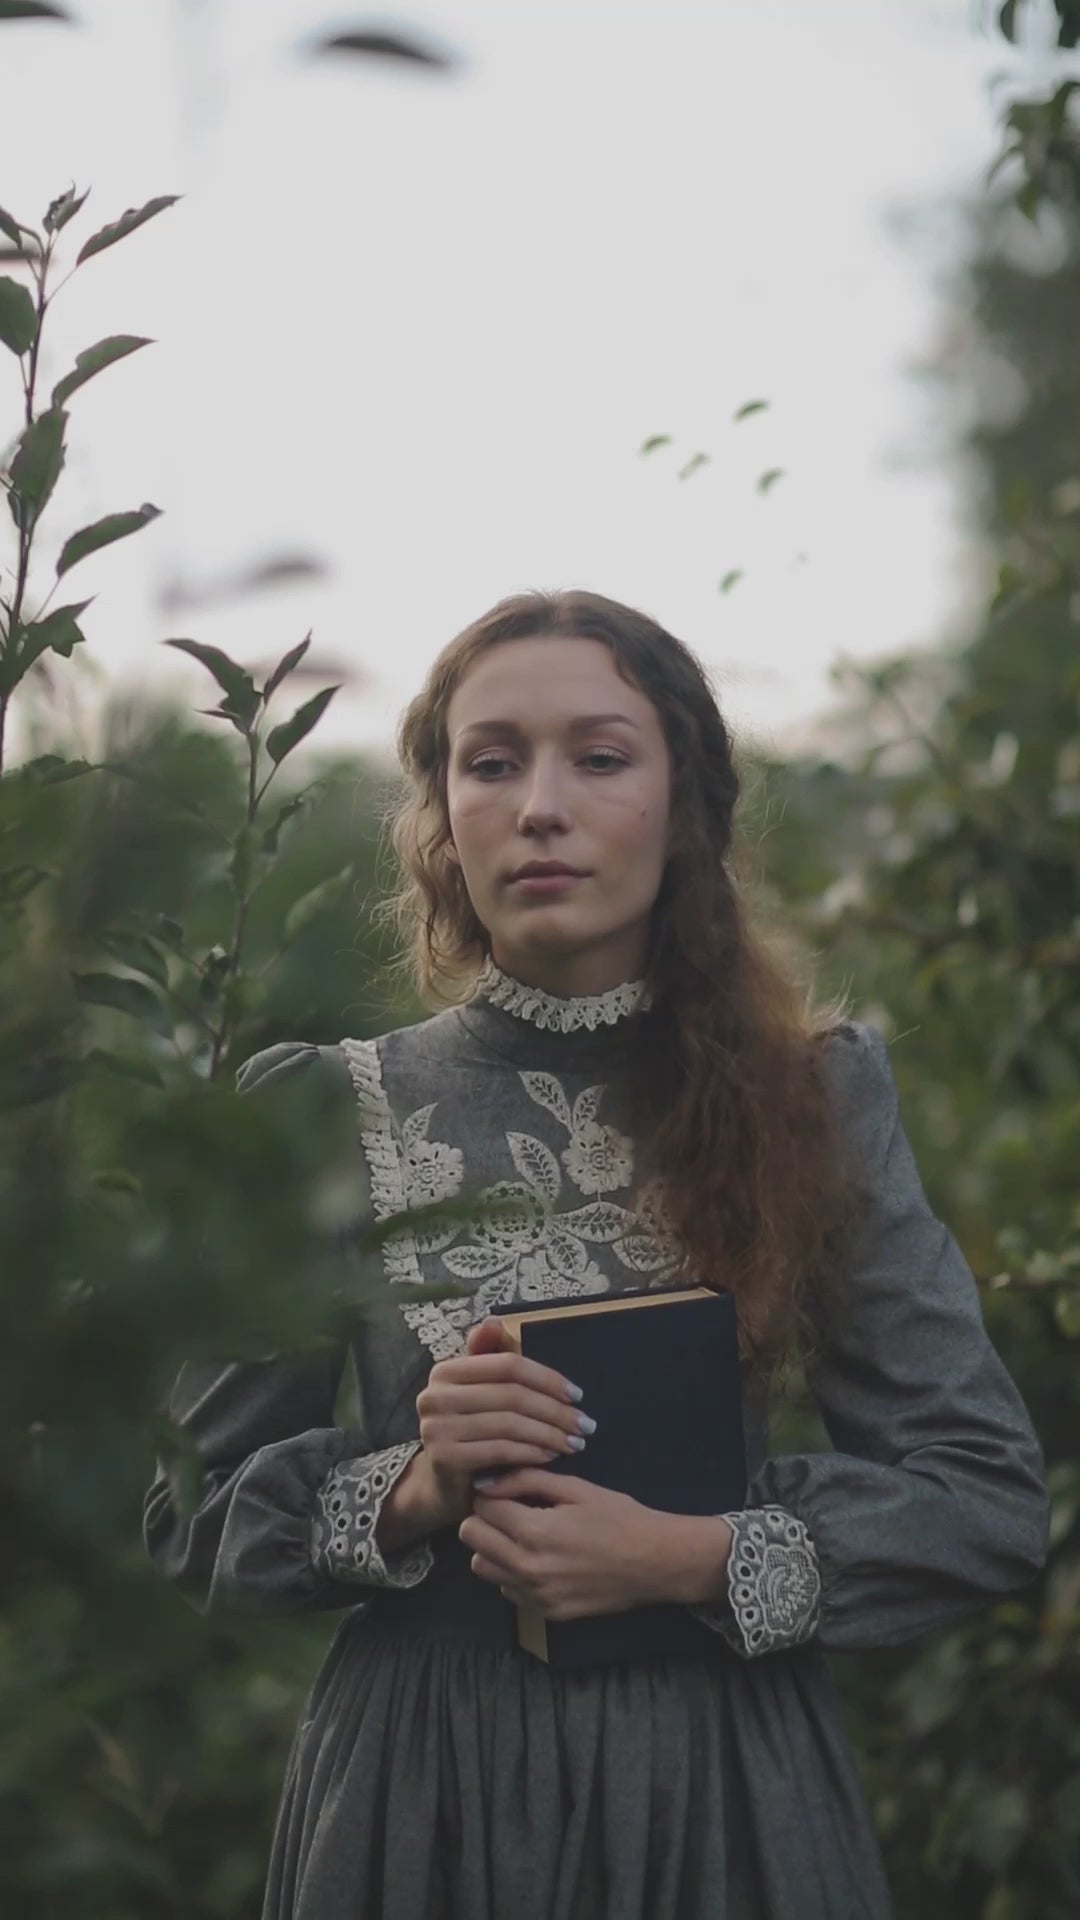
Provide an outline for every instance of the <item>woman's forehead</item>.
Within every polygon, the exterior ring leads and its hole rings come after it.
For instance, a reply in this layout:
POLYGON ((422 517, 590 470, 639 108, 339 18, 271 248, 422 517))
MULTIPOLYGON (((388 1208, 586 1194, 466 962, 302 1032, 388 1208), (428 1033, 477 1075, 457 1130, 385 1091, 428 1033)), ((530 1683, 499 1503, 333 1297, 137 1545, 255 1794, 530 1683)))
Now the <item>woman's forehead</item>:
POLYGON ((538 725, 570 727, 596 721, 601 716, 619 716, 640 729, 646 722, 652 703, 622 677, 610 648, 600 640, 557 637, 509 641, 486 650, 470 663, 454 690, 447 709, 451 733, 480 722, 512 724, 525 731, 538 725))

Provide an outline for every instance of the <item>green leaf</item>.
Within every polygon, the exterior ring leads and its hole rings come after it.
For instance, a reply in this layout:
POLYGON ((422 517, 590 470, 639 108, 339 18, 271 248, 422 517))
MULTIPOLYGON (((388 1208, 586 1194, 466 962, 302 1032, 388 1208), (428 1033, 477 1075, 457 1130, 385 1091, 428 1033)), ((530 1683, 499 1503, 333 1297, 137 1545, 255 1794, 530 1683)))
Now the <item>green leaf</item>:
MULTIPOLYGON (((88 600, 59 607, 40 620, 23 629, 23 639, 20 651, 20 665, 24 661, 29 664, 48 648, 65 657, 70 657, 74 646, 85 642, 85 636, 77 624, 78 618, 92 602, 88 600)), ((88 770, 86 761, 64 765, 78 764, 81 770, 88 770)))
POLYGON ((111 1168, 98 1171, 91 1176, 94 1184, 104 1190, 124 1193, 137 1197, 141 1197, 142 1189, 139 1181, 129 1170, 121 1168, 111 1168))
POLYGON ((52 399, 53 407, 61 405, 80 387, 111 364, 154 341, 145 337, 119 335, 105 338, 76 356, 75 368, 53 387, 52 399))
POLYGON ((95 770, 93 764, 81 758, 73 761, 64 762, 60 768, 42 778, 41 784, 46 785, 64 784, 95 770))
POLYGON ((680 481, 689 477, 702 466, 709 462, 710 456, 706 453, 699 451, 694 453, 679 472, 677 476, 680 481))
POLYGON ((51 0, 0 0, 0 21, 7 19, 53 19, 67 23, 72 22, 72 16, 63 9, 51 3, 51 0))
POLYGON ((33 229, 25 228, 10 215, 4 208, 0 206, 0 232, 4 233, 17 249, 22 250, 24 244, 22 235, 27 234, 32 235, 33 229))
POLYGON ((19 865, 0 872, 0 909, 21 903, 48 875, 48 870, 28 865, 19 865))
POLYGON ((347 865, 341 871, 325 880, 295 901, 285 916, 284 931, 287 939, 292 940, 320 914, 338 903, 344 895, 353 878, 352 865, 347 865))
POLYGON ((120 931, 113 931, 103 936, 102 942, 108 952, 121 964, 136 972, 146 975, 164 988, 168 986, 168 970, 164 958, 152 941, 143 936, 120 931))
POLYGON ((80 210, 89 196, 89 189, 80 196, 76 197, 76 190, 74 186, 53 200, 46 212, 43 224, 49 233, 59 233, 80 210))
POLYGON ((155 937, 177 954, 183 954, 184 938, 183 930, 179 923, 164 915, 159 915, 155 923, 155 937))
POLYGON ((171 1037, 173 1029, 172 1017, 156 995, 140 981, 112 974, 89 973, 72 975, 77 996, 80 1001, 125 1012, 145 1023, 162 1036, 171 1037))
POLYGON ((283 657, 271 675, 263 690, 262 698, 264 705, 268 704, 273 694, 288 675, 293 671, 309 648, 311 641, 310 631, 305 639, 283 657))
POLYGON ((769 403, 764 400, 753 400, 742 405, 735 413, 733 417, 735 422, 740 422, 762 411, 767 410, 769 403))
POLYGON ((88 1062, 117 1077, 131 1080, 157 1087, 162 1085, 162 1076, 151 1062, 140 1056, 125 1056, 105 1049, 95 1048, 86 1056, 88 1062))
POLYGON ((1080 1288, 1069 1286, 1062 1289, 1057 1296, 1054 1303, 1054 1317, 1059 1328, 1066 1338, 1071 1340, 1080 1339, 1080 1288))
POLYGON ((642 455, 649 453, 661 447, 672 444, 672 436, 668 434, 658 434, 649 437, 644 441, 639 451, 642 455))
POLYGON ((249 674, 220 649, 188 639, 170 639, 162 643, 192 657, 209 670, 228 697, 216 711, 223 717, 230 719, 243 732, 249 727, 258 709, 260 697, 249 674))
POLYGON ((34 519, 38 518, 46 505, 62 470, 65 456, 64 441, 67 413, 53 407, 39 416, 25 431, 21 437, 10 470, 11 482, 17 493, 34 511, 34 519))
POLYGON ((266 742, 267 753, 275 765, 280 763, 315 726, 339 688, 335 686, 321 692, 297 709, 290 719, 271 731, 266 742))
POLYGON ((264 851, 269 854, 276 854, 281 831, 286 823, 303 809, 309 799, 305 792, 294 796, 282 805, 270 827, 265 830, 262 843, 264 851))
POLYGON ((222 985, 229 968, 229 955, 221 945, 215 945, 208 952, 200 968, 201 976, 199 991, 199 999, 205 1003, 212 1003, 219 998, 222 985))
POLYGON ((757 482, 757 491, 763 494, 768 492, 784 474, 784 470, 776 468, 768 470, 761 475, 757 482))
POLYGON ((388 58, 410 62, 445 71, 455 64, 454 60, 448 55, 400 34, 377 30, 353 30, 325 36, 315 42, 312 50, 317 53, 351 53, 388 58))
POLYGON ((18 772, 21 777, 30 779, 41 785, 59 784, 94 770, 93 764, 81 759, 69 761, 57 754, 47 753, 21 765, 18 772))
POLYGON ((726 595, 743 576, 743 569, 732 569, 724 575, 720 583, 720 591, 726 595))
POLYGON ((74 1059, 44 1055, 11 1061, 0 1068, 0 1109, 6 1110, 38 1103, 67 1091, 81 1076, 83 1063, 74 1059))
POLYGON ((155 197, 138 210, 129 209, 116 221, 102 228, 85 242, 77 257, 76 265, 80 265, 94 255, 113 245, 162 211, 177 203, 181 196, 172 195, 155 197))
POLYGON ((3 275, 0 279, 0 341, 18 356, 27 352, 33 343, 37 328, 37 318, 32 297, 27 289, 9 277, 3 275))
POLYGON ((161 514, 161 510, 150 503, 145 503, 139 509, 109 515, 77 532, 63 545, 56 569, 58 578, 88 555, 139 530, 161 514))

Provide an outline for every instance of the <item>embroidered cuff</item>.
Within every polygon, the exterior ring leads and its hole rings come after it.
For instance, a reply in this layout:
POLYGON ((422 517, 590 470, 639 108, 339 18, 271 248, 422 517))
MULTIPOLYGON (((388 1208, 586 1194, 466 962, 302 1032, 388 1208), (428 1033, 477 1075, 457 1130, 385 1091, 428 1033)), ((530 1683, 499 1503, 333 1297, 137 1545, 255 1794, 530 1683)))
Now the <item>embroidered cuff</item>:
POLYGON ((433 1554, 428 1540, 420 1540, 384 1558, 374 1535, 384 1499, 418 1450, 420 1442, 408 1442, 341 1462, 327 1477, 318 1491, 312 1527, 312 1560, 320 1570, 336 1578, 368 1586, 407 1588, 417 1585, 432 1568, 433 1554))
POLYGON ((804 1643, 817 1631, 820 1615, 821 1581, 816 1551, 806 1526, 781 1507, 769 1507, 724 1514, 734 1534, 728 1566, 728 1597, 718 1606, 692 1607, 693 1614, 722 1636, 735 1651, 746 1658, 804 1643))

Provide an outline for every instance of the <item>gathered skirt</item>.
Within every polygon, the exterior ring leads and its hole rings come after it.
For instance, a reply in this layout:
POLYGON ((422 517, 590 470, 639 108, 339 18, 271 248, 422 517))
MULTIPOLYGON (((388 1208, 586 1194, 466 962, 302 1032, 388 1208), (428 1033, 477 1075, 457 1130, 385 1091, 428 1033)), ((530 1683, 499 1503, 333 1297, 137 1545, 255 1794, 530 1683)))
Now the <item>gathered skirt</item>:
POLYGON ((873 1825, 826 1660, 813 1646, 744 1661, 717 1637, 716 1656, 555 1672, 516 1645, 514 1609, 491 1587, 475 1579, 457 1539, 441 1539, 434 1569, 417 1589, 378 1594, 342 1619, 311 1693, 291 1749, 272 1846, 262 1920, 890 1920, 892 1911, 873 1825))

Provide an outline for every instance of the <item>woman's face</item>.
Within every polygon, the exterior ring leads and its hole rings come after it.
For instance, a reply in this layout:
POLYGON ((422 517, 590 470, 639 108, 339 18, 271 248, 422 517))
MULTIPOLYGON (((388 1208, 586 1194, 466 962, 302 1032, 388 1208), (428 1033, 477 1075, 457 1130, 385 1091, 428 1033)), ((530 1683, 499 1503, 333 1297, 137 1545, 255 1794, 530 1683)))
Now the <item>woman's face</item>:
POLYGON ((595 994, 642 975, 650 915, 662 878, 668 847, 671 783, 670 759, 659 715, 649 699, 621 678, 608 646, 594 639, 542 637, 498 644, 475 658, 449 700, 447 792, 452 847, 477 916, 488 932, 495 962, 525 983, 560 994, 595 994), (575 872, 546 880, 517 876, 532 862, 561 863, 575 872))

